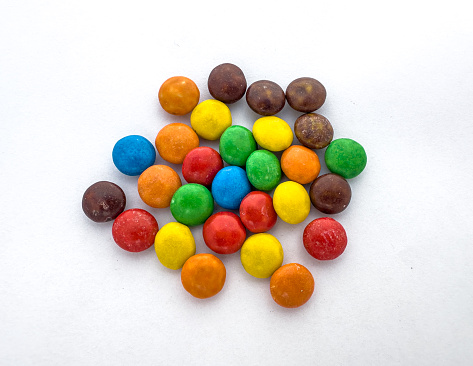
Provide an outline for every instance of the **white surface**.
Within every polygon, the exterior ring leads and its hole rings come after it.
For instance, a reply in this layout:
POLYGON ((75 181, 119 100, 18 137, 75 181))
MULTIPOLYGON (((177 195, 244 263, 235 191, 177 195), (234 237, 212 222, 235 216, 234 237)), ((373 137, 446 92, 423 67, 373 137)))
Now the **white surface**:
MULTIPOLYGON (((276 365, 305 364, 338 365, 469 365, 473 364, 473 277, 472 172, 473 28, 464 2, 450 1, 441 7, 429 2, 385 3, 347 2, 266 2, 238 3, 122 2, 79 1, 75 6, 63 1, 22 2, 5 0, 0 3, 0 166, 1 170, 0 253, 0 365, 112 365, 123 364, 276 365), (129 207, 147 208, 136 194, 136 178, 123 176, 114 167, 110 155, 115 141, 128 134, 140 134, 153 141, 160 128, 169 122, 188 121, 188 117, 171 117, 158 106, 156 95, 160 84, 170 76, 185 75, 195 80, 201 91, 201 101, 210 97, 205 83, 212 68, 223 62, 233 62, 244 70, 248 83, 267 78, 285 87, 295 78, 309 75, 320 80, 328 90, 327 102, 319 111, 333 123, 336 138, 351 137, 365 146, 369 162, 363 174, 350 181, 354 196, 348 209, 336 217, 348 231, 349 243, 346 252, 334 262, 322 263, 311 258, 302 247, 301 236, 306 223, 322 215, 313 209, 305 223, 293 227, 280 221, 271 232, 284 244, 285 263, 300 262, 311 270, 316 280, 316 293, 306 306, 292 311, 278 307, 269 295, 269 280, 252 279, 241 267, 238 254, 222 258, 227 268, 227 281, 221 294, 204 302, 194 299, 181 287, 179 272, 166 270, 158 261, 152 248, 141 254, 125 253, 111 239, 111 224, 93 224, 81 212, 81 197, 87 187, 98 180, 113 180, 126 191, 129 207)), ((231 106, 234 122, 250 128, 256 117, 243 100, 231 106)), ((150 209, 161 226, 172 220, 169 210, 150 209)), ((208 252, 201 236, 201 227, 193 228, 198 252, 208 252)), ((292 124, 299 114, 287 107, 278 115, 292 124)))

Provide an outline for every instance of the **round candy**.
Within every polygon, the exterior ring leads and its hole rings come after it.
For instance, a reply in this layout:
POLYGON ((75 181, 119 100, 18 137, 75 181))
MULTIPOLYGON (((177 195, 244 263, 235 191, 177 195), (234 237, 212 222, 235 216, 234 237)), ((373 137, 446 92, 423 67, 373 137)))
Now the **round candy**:
POLYGON ((123 249, 130 252, 140 252, 145 250, 152 246, 156 235, 159 229, 156 219, 147 211, 140 209, 131 209, 125 211, 116 218, 112 227, 112 236, 117 245, 123 249))
POLYGON ((329 214, 336 214, 342 212, 348 205, 351 199, 351 189, 349 183, 342 177, 336 174, 330 173, 319 177, 314 181, 310 187, 309 194, 311 201, 315 208, 324 213, 329 214))
POLYGON ((303 235, 303 244, 308 253, 315 258, 321 260, 331 260, 336 258, 343 253, 347 245, 347 236, 342 224, 331 218, 325 217, 323 218, 315 219, 306 226, 303 235))
POLYGON ((246 93, 246 99, 249 106, 254 112, 264 116, 269 116, 274 115, 283 109, 285 102, 285 96, 284 92, 280 86, 272 81, 264 80, 260 80, 251 84, 246 93))
POLYGON ((211 254, 202 253, 190 257, 185 263, 181 272, 181 281, 185 290, 195 297, 201 299, 212 297, 221 291, 224 285, 226 277, 226 270, 224 265, 221 260, 211 254))
POLYGON ((367 161, 366 153, 363 147, 356 141, 346 138, 343 138, 332 141, 326 150, 325 155, 325 161, 328 169, 332 172, 342 176, 347 179, 353 178, 360 174, 365 168, 367 161))
POLYGON ((223 208, 235 210, 238 209, 243 198, 252 190, 245 171, 241 168, 236 166, 228 166, 219 171, 215 177, 212 186, 212 194, 217 204, 223 208))
POLYGON ((277 223, 277 215, 274 209, 271 196, 266 193, 259 191, 254 191, 245 196, 240 205, 240 217, 243 224, 248 230, 254 233, 259 233, 268 231, 277 223))
POLYGON ((111 221, 124 211, 126 203, 126 198, 122 189, 116 184, 106 181, 102 181, 92 184, 85 192, 82 201, 82 208, 87 217, 93 221, 98 223, 111 221))
POLYGON ((311 297, 314 291, 314 280, 312 274, 307 268, 300 264, 294 263, 290 263, 279 268, 272 276, 270 282, 270 290, 273 300, 279 305, 286 308, 296 308, 305 304, 311 297))
POLYGON ((194 238, 189 228, 182 224, 175 222, 170 222, 162 227, 157 234, 154 241, 156 254, 160 262, 167 268, 175 270, 180 269, 189 258, 195 254, 196 247, 194 238))
POLYGON ((212 213, 214 208, 214 201, 210 192, 205 186, 198 184, 191 183, 183 186, 177 190, 172 198, 170 205, 171 215, 179 222, 186 225, 191 226, 202 224, 208 219, 212 213))
POLYGON ((272 235, 264 233, 260 233, 251 236, 245 241, 241 249, 241 261, 244 269, 251 275, 258 278, 268 278, 280 267, 283 261, 283 249, 279 241, 272 235))
POLYGON ((308 77, 302 77, 291 82, 286 89, 286 97, 289 104, 295 110, 306 113, 312 112, 320 108, 324 104, 326 97, 326 89, 320 82, 315 79, 308 77))
POLYGON ((247 84, 246 79, 241 69, 235 65, 230 63, 224 63, 214 68, 209 76, 208 83, 208 88, 211 95, 216 99, 224 103, 229 104, 233 103, 241 99, 246 92, 247 84))
POLYGON ((174 194, 181 185, 181 180, 178 174, 170 167, 163 165, 153 165, 144 171, 140 176, 138 180, 138 192, 143 202, 152 207, 157 208, 164 208, 169 207, 172 198, 174 194))
POLYGON ((198 135, 207 140, 217 140, 222 134, 232 123, 232 119, 230 109, 223 103, 217 100, 211 100, 206 100, 197 105, 197 106, 193 111, 190 118, 192 127, 198 135))
POLYGON ((163 109, 167 112, 174 115, 184 115, 192 111, 199 101, 200 95, 198 87, 191 79, 181 76, 176 76, 168 79, 161 85, 158 95, 159 101, 163 109))
POLYGON ((301 184, 306 184, 312 182, 319 174, 321 167, 317 154, 313 151, 303 146, 293 145, 284 151, 281 158, 281 167, 285 175, 291 180, 301 184))
POLYGON ((251 154, 246 163, 246 170, 249 182, 257 189, 268 191, 274 189, 279 184, 281 177, 281 167, 278 158, 272 153, 266 150, 256 150, 251 154))
POLYGON ((118 141, 113 148, 112 157, 114 164, 121 173, 131 176, 135 176, 139 175, 150 166, 154 164, 156 157, 156 152, 154 147, 150 141, 143 137, 138 135, 131 135, 123 138, 118 141))
POLYGON ((289 125, 283 120, 277 117, 271 116, 259 118, 253 125, 253 135, 257 143, 264 149, 272 151, 281 151, 287 149, 292 144, 293 138, 293 134, 289 125))
POLYGON ((206 244, 210 249, 219 254, 231 254, 237 252, 241 247, 246 238, 246 231, 239 217, 235 214, 231 212, 221 212, 214 214, 208 218, 203 227, 203 237, 206 244))
POLYGON ((223 162, 219 153, 215 150, 209 147, 198 147, 189 152, 184 159, 182 166, 182 173, 185 180, 189 183, 195 183, 203 185, 209 188, 217 172, 223 168, 223 162))
POLYGON ((332 126, 328 119, 319 114, 313 113, 305 114, 296 119, 294 126, 294 131, 297 138, 303 145, 311 149, 322 149, 329 145, 333 138, 333 134, 334 134, 332 126))
POLYGON ((246 161, 250 154, 257 149, 255 140, 251 131, 242 126, 235 125, 226 129, 220 139, 219 150, 223 160, 230 165, 241 166, 245 166, 246 161))
POLYGON ((278 216, 284 221, 290 224, 298 224, 306 219, 310 211, 310 201, 309 196, 305 188, 301 184, 291 181, 286 181, 286 182, 279 184, 274 192, 273 201, 274 208, 278 216))
POLYGON ((155 140, 155 144, 159 154, 165 161, 175 164, 181 164, 189 151, 199 146, 199 138, 193 129, 182 123, 172 123, 167 125, 160 130, 155 140))

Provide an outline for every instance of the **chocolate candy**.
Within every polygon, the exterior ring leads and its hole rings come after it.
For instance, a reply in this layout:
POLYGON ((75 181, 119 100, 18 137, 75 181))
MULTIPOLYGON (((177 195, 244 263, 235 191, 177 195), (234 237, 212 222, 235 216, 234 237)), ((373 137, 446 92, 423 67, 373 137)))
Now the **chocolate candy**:
POLYGON ((333 141, 327 148, 325 155, 325 161, 328 169, 332 172, 338 174, 347 179, 353 178, 360 174, 365 168, 367 161, 366 153, 363 147, 357 142, 351 139, 346 138, 342 138, 333 141))
POLYGON ((157 135, 155 142, 156 147, 159 154, 165 161, 175 164, 182 164, 183 161, 188 152, 199 146, 199 139, 195 131, 187 125, 182 123, 171 123, 162 128, 157 135))
POLYGON ((169 207, 173 195, 182 184, 179 175, 172 168, 165 165, 153 165, 144 171, 139 177, 137 186, 139 194, 144 203, 154 208, 164 208, 169 207))
POLYGON ((245 166, 246 160, 252 152, 256 150, 256 142, 251 131, 242 126, 236 125, 235 126, 231 126, 225 130, 220 139, 219 150, 223 160, 230 165, 241 166, 245 166))
POLYGON ((223 162, 219 153, 215 150, 209 147, 199 147, 192 150, 188 153, 184 159, 182 166, 182 174, 185 180, 189 183, 195 183, 203 185, 209 189, 217 172, 223 168, 223 162))
POLYGON ((312 112, 320 108, 324 104, 326 97, 326 89, 320 82, 315 79, 308 77, 302 77, 291 82, 286 89, 286 97, 289 104, 295 110, 306 113, 312 112))
POLYGON ((82 209, 88 218, 95 222, 107 222, 113 220, 124 211, 126 203, 126 197, 122 189, 117 185, 111 182, 105 181, 100 181, 90 186, 84 193, 82 201, 82 209))
POLYGON ((232 122, 232 118, 230 110, 225 104, 217 100, 210 99, 202 102, 197 105, 192 112, 190 119, 192 127, 200 137, 209 140, 217 140, 227 128, 231 126, 232 122))
POLYGON ((280 182, 282 173, 279 160, 274 154, 266 150, 255 150, 249 157, 246 163, 246 173, 249 181, 256 189, 266 191, 274 189, 280 182))
POLYGON ((241 262, 245 270, 251 275, 257 278, 268 278, 280 267, 283 261, 284 255, 282 246, 278 240, 272 235, 265 233, 260 233, 250 236, 244 243, 240 251, 241 262))
POLYGON ((140 209, 131 209, 125 211, 117 217, 112 228, 112 233, 114 240, 118 246, 127 251, 132 252, 140 252, 145 250, 152 246, 159 228, 156 219, 147 211, 140 209))
POLYGON ((290 224, 298 224, 306 219, 310 211, 310 199, 305 187, 298 183, 291 181, 287 181, 278 185, 273 195, 273 202, 274 208, 278 216, 284 221, 290 224))
POLYGON ((193 183, 189 183, 179 188, 174 194, 171 201, 170 206, 171 213, 176 220, 181 223, 188 226, 193 226, 203 224, 213 212, 214 206, 214 201, 210 192, 207 188, 202 185, 193 183))
POLYGON ((259 233, 268 231, 277 223, 277 215, 274 209, 273 204, 272 197, 265 192, 257 191, 253 191, 246 196, 242 201, 239 210, 242 223, 248 230, 254 233, 259 233))
POLYGON ((270 282, 270 289, 271 295, 275 302, 279 305, 286 308, 296 308, 301 306, 307 302, 311 297, 314 291, 315 284, 312 274, 307 268, 300 264, 295 263, 291 263, 283 266, 276 270, 272 276, 270 282))
POLYGON ((130 135, 119 140, 115 145, 112 152, 112 158, 115 165, 120 172, 126 175, 133 176, 139 175, 150 166, 154 164, 156 157, 156 152, 154 147, 150 141, 143 137, 138 135, 130 135))
POLYGON ((303 234, 303 244, 308 253, 313 257, 320 260, 332 260, 340 256, 344 251, 347 245, 347 235, 342 225, 334 219, 325 217, 311 221, 306 227, 303 234))
POLYGON ((246 93, 246 99, 249 106, 254 112, 264 116, 270 116, 275 114, 282 110, 285 104, 285 97, 284 92, 280 86, 272 81, 264 80, 260 80, 251 84, 246 93))
POLYGON ((216 99, 224 103, 229 104, 234 103, 242 98, 246 91, 247 85, 246 79, 241 69, 235 65, 230 63, 224 63, 214 68, 210 74, 208 80, 208 88, 211 95, 216 99))
POLYGON ((184 115, 192 111, 199 101, 200 93, 196 84, 189 78, 181 76, 177 76, 167 79, 162 85, 158 93, 158 99, 163 109, 167 112, 174 115, 184 115))
POLYGON ((351 189, 349 184, 344 178, 336 174, 330 173, 318 177, 312 184, 309 191, 309 194, 311 201, 315 208, 324 213, 329 214, 336 214, 341 212, 346 209, 351 199, 351 189))
POLYGON ((293 143, 293 133, 287 122, 276 116, 265 116, 267 117, 262 117, 255 121, 253 128, 253 135, 258 145, 265 149, 276 152, 287 149, 293 143))
POLYGON ((294 124, 294 131, 297 138, 303 145, 311 149, 321 149, 329 145, 333 138, 333 134, 334 134, 332 126, 328 119, 319 114, 313 113, 301 115, 294 124))
POLYGON ((205 223, 202 232, 205 243, 210 249, 219 254, 231 254, 237 252, 243 244, 246 238, 246 231, 239 217, 232 212, 219 212, 209 217, 205 223))
POLYGON ((204 299, 214 296, 221 291, 225 283, 226 275, 226 270, 222 261, 212 254, 202 253, 190 257, 185 263, 181 272, 181 281, 184 288, 188 293, 197 298, 204 299))
POLYGON ((157 257, 163 266, 173 270, 177 270, 181 268, 188 259, 195 254, 196 250, 195 240, 190 229, 187 226, 177 222, 170 222, 162 227, 157 233, 154 244, 157 257))
POLYGON ((252 190, 245 171, 241 168, 236 166, 228 166, 219 171, 215 177, 212 186, 212 195, 218 205, 224 208, 236 210, 238 209, 243 198, 252 190))
POLYGON ((303 146, 293 145, 284 151, 281 157, 281 168, 288 179, 301 184, 306 184, 312 182, 319 174, 321 167, 317 154, 313 151, 303 146))

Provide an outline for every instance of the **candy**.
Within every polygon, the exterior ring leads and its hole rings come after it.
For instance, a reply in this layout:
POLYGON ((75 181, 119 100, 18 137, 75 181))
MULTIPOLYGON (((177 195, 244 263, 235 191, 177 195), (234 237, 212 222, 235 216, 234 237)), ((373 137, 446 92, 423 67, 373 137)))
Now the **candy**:
POLYGON ((264 116, 272 116, 282 110, 285 104, 285 96, 284 92, 280 86, 272 81, 264 80, 260 80, 251 84, 246 93, 246 100, 249 106, 254 112, 264 116))
POLYGON ((170 269, 176 270, 181 268, 188 259, 195 254, 196 247, 194 238, 189 228, 182 224, 175 222, 170 222, 162 227, 157 234, 154 241, 156 254, 162 265, 170 269))
POLYGON ((251 131, 242 126, 235 125, 230 127, 225 130, 220 139, 219 148, 220 153, 224 161, 230 165, 241 166, 245 166, 246 161, 250 154, 257 149, 255 140, 251 131))
POLYGON ((266 193, 258 191, 254 191, 245 196, 241 203, 239 213, 240 211, 240 217, 243 224, 248 230, 254 233, 259 233, 268 231, 277 223, 277 215, 274 209, 271 196, 266 193))
POLYGON ((319 114, 313 113, 305 114, 297 118, 294 125, 294 131, 297 138, 301 143, 303 145, 311 149, 321 149, 329 145, 333 138, 333 134, 334 134, 332 126, 328 119, 319 114))
POLYGON ((306 226, 303 235, 303 244, 308 253, 315 258, 321 260, 332 260, 340 256, 344 251, 347 245, 347 238, 346 233, 342 225, 332 218, 325 217, 323 218, 315 219, 306 226))
POLYGON ((231 212, 221 212, 214 214, 207 219, 203 227, 203 237, 206 244, 210 249, 219 254, 231 254, 237 252, 243 244, 246 238, 246 231, 239 217, 235 214, 231 212))
POLYGON ((161 85, 158 95, 159 101, 163 109, 167 112, 174 115, 184 115, 192 111, 199 102, 200 94, 199 90, 195 83, 191 79, 181 76, 176 76, 168 79, 161 85))
POLYGON ((163 165, 153 165, 144 171, 140 176, 138 180, 138 192, 143 202, 152 207, 157 208, 164 208, 169 207, 173 195, 182 184, 179 175, 170 167, 163 165))
POLYGON ((143 137, 138 135, 131 135, 123 138, 118 141, 113 148, 112 157, 114 164, 121 173, 131 176, 135 176, 139 175, 150 166, 154 164, 156 157, 156 152, 154 147, 150 141, 143 137))
POLYGON ((342 138, 333 141, 327 148, 325 154, 325 161, 328 169, 332 172, 342 176, 346 179, 354 178, 360 174, 365 168, 367 161, 366 153, 363 147, 356 141, 346 138, 342 138))
POLYGON ((198 147, 189 152, 184 159, 182 166, 182 173, 185 180, 189 183, 197 183, 210 188, 213 180, 218 171, 223 168, 223 162, 219 153, 215 150, 209 147, 198 147))
POLYGON ((208 80, 208 88, 211 95, 216 99, 224 103, 229 104, 234 103, 242 98, 246 91, 247 85, 246 79, 241 69, 235 65, 228 63, 224 63, 214 68, 210 74, 208 80))
POLYGON ((221 260, 211 254, 207 254, 203 253, 192 256, 185 263, 181 272, 181 281, 185 290, 193 296, 200 299, 205 299, 214 296, 221 291, 225 283, 226 275, 226 270, 224 265, 221 260))
POLYGON ((257 189, 268 191, 274 189, 279 183, 281 179, 281 167, 278 158, 272 153, 266 150, 257 150, 252 153, 248 159, 246 165, 246 170, 249 182, 257 189))
POLYGON ((156 219, 147 211, 140 209, 132 209, 124 211, 115 220, 112 227, 112 236, 117 245, 123 249, 130 252, 140 252, 145 250, 152 246, 156 235, 159 229, 156 219))
POLYGON ((188 152, 199 146, 199 138, 193 129, 182 123, 172 123, 162 128, 157 135, 155 142, 156 147, 159 154, 165 161, 175 164, 181 164, 188 152))
POLYGON ((273 202, 274 208, 278 216, 284 221, 290 224, 298 224, 306 219, 310 211, 310 201, 309 196, 305 188, 300 184, 292 181, 288 181, 278 185, 273 196, 273 202))
POLYGON ((302 265, 295 263, 291 263, 283 266, 276 270, 272 276, 270 282, 270 289, 271 295, 275 302, 279 305, 286 308, 296 308, 305 304, 311 297, 314 291, 314 280, 312 275, 308 269, 302 265))
POLYGON ((192 127, 200 137, 209 140, 217 140, 222 134, 232 123, 232 119, 230 109, 223 103, 217 100, 206 100, 197 105, 193 111, 190 118, 192 127))
POLYGON ((309 194, 313 206, 320 211, 327 214, 336 214, 341 212, 346 209, 351 199, 351 188, 347 181, 342 177, 336 174, 330 173, 319 177, 314 181, 310 187, 309 194))
POLYGON ((315 79, 308 77, 302 77, 291 82, 286 89, 286 97, 289 104, 295 110, 306 113, 314 111, 318 109, 324 104, 326 97, 326 89, 320 82, 315 79))
POLYGON ((319 174, 321 167, 317 154, 313 151, 303 146, 293 145, 284 151, 281 158, 281 168, 288 179, 303 184, 311 183, 319 174))
POLYGON ((218 205, 224 208, 234 210, 238 209, 243 198, 252 190, 245 171, 241 168, 236 166, 228 166, 219 171, 215 177, 212 184, 212 195, 218 205))
POLYGON ((281 151, 287 149, 292 144, 293 138, 293 134, 289 125, 283 120, 277 117, 271 116, 259 118, 253 125, 253 135, 257 143, 264 149, 272 151, 281 151))
POLYGON ((193 226, 203 224, 212 213, 214 208, 214 201, 210 192, 205 186, 199 184, 192 183, 182 186, 177 190, 172 198, 170 205, 171 213, 176 220, 181 223, 189 226, 193 226))
POLYGON ((82 202, 82 209, 86 216, 93 221, 98 223, 111 221, 124 211, 126 203, 126 197, 122 189, 117 185, 111 182, 105 181, 100 181, 92 185, 84 192, 82 202))
POLYGON ((260 233, 251 236, 245 241, 241 249, 241 261, 245 270, 251 275, 258 278, 268 278, 280 267, 283 261, 283 249, 279 241, 272 235, 264 233, 260 233))

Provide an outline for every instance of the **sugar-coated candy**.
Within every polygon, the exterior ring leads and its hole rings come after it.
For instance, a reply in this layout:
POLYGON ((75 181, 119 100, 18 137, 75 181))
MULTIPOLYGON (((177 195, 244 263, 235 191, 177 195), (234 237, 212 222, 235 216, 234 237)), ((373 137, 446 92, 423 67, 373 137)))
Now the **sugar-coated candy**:
POLYGON ((320 260, 332 260, 340 256, 344 251, 347 245, 347 235, 342 225, 337 221, 328 217, 324 217, 322 218, 316 219, 309 223, 304 230, 303 237, 303 244, 308 253, 313 257, 320 260))
POLYGON ((232 123, 232 119, 230 109, 223 103, 217 100, 210 99, 202 102, 195 107, 191 115, 190 119, 192 127, 200 137, 209 140, 217 140, 222 134, 232 123))
POLYGON ((265 150, 255 150, 249 157, 246 163, 246 170, 249 181, 256 189, 266 191, 274 189, 279 183, 281 179, 281 168, 279 160, 272 152, 265 150))
POLYGON ((278 216, 284 221, 290 224, 298 224, 306 219, 310 211, 310 198, 305 188, 299 183, 291 181, 287 181, 278 185, 273 195, 273 202, 274 208, 278 216))
POLYGON ((271 151, 281 151, 286 149, 293 143, 293 133, 289 125, 285 121, 278 117, 273 116, 261 117, 254 123, 252 132, 257 143, 264 149, 271 151))
POLYGON ((111 182, 105 181, 101 181, 93 184, 84 192, 82 200, 82 208, 86 216, 93 221, 98 223, 111 221, 124 211, 126 204, 126 197, 122 189, 117 185, 111 182))
POLYGON ((204 243, 213 251, 219 254, 231 254, 237 252, 243 244, 246 238, 246 231, 239 217, 232 212, 218 212, 209 217, 204 224, 202 234, 203 232, 204 243))
POLYGON ((275 302, 279 305, 286 308, 296 308, 305 304, 311 297, 314 291, 315 284, 314 279, 311 273, 307 268, 300 264, 295 263, 291 263, 283 266, 276 270, 272 276, 270 282, 270 289, 271 295, 275 302))
POLYGON ((181 123, 171 123, 162 128, 157 135, 155 142, 156 147, 159 154, 165 161, 175 164, 181 164, 188 152, 199 146, 199 139, 194 130, 185 124, 181 123))
POLYGON ((236 65, 229 63, 224 63, 214 68, 211 72, 208 79, 208 88, 211 95, 216 99, 224 103, 229 104, 234 103, 242 98, 246 91, 247 85, 246 79, 241 69, 236 65))
POLYGON ((226 129, 220 138, 219 151, 224 161, 230 165, 239 166, 243 167, 251 153, 257 149, 256 142, 251 131, 242 126, 234 125, 226 129))
POLYGON ((179 188, 173 196, 170 205, 171 213, 176 220, 184 225, 193 226, 203 224, 213 212, 214 206, 214 201, 210 192, 205 186, 193 183, 189 183, 179 188))
POLYGON ((293 145, 284 151, 281 157, 281 168, 287 178, 301 184, 307 184, 313 181, 318 175, 321 168, 318 156, 314 151, 303 146, 293 145))
POLYGON ((146 211, 141 209, 129 209, 120 214, 115 220, 112 227, 112 236, 117 245, 123 249, 130 252, 140 252, 145 250, 152 246, 156 235, 159 229, 158 224, 153 215, 146 211))
POLYGON ((364 148, 357 142, 351 139, 345 138, 341 138, 331 142, 327 148, 325 154, 325 161, 328 169, 332 172, 342 176, 346 179, 354 178, 360 174, 364 169, 367 162, 367 157, 364 148))
POLYGON ((294 132, 297 138, 301 143, 303 145, 311 149, 322 149, 329 145, 333 138, 334 131, 332 125, 326 117, 316 113, 308 113, 297 118, 294 125, 294 132))
POLYGON ((169 207, 172 197, 178 188, 181 187, 181 180, 178 174, 170 167, 163 165, 153 165, 143 172, 138 179, 138 192, 144 203, 154 208, 164 208, 169 207))
POLYGON ((185 180, 189 183, 195 183, 203 185, 209 189, 215 176, 223 167, 223 162, 219 153, 215 150, 209 147, 203 146, 205 147, 199 147, 192 150, 188 153, 184 159, 182 166, 182 174, 185 180))
POLYGON ((154 241, 155 249, 158 258, 162 265, 170 269, 176 270, 182 268, 187 259, 194 255, 196 251, 196 247, 194 238, 189 228, 181 223, 171 222, 162 227, 157 234, 154 241))
POLYGON ((212 254, 202 253, 190 257, 185 263, 181 272, 181 281, 185 290, 193 296, 200 299, 205 299, 214 296, 220 292, 225 284, 226 274, 226 270, 222 261, 212 254))
POLYGON ((241 220, 244 226, 250 231, 254 233, 261 233, 269 230, 277 223, 277 215, 274 209, 272 198, 269 194, 259 191, 253 191, 248 194, 241 202, 239 211, 241 220))
POLYGON ((349 184, 342 176, 332 173, 319 176, 311 185, 309 191, 309 196, 314 207, 320 211, 327 214, 336 214, 341 212, 346 209, 351 199, 351 189, 349 184))
POLYGON ((174 115, 184 115, 192 111, 199 101, 200 93, 196 84, 189 78, 181 76, 177 76, 167 79, 161 86, 158 93, 159 101, 163 109, 167 112, 174 115))
POLYGON ((245 171, 241 168, 236 166, 229 166, 220 170, 215 177, 212 184, 212 195, 218 205, 227 209, 237 210, 238 209, 243 198, 252 190, 245 171))
POLYGON ((246 100, 250 108, 256 113, 265 116, 272 116, 282 110, 285 104, 285 95, 283 90, 277 83, 267 80, 259 80, 250 85, 246 94, 246 100))
POLYGON ((115 165, 120 172, 126 175, 133 176, 139 175, 150 166, 153 165, 156 159, 156 152, 152 143, 144 137, 137 135, 130 135, 119 140, 115 145, 112 152, 112 158, 115 165))
POLYGON ((306 113, 312 112, 320 108, 324 103, 326 99, 326 89, 318 80, 308 77, 302 77, 291 82, 286 89, 286 97, 289 105, 295 110, 306 113))
POLYGON ((258 278, 269 278, 282 264, 284 255, 282 246, 278 240, 272 235, 265 233, 260 233, 251 236, 245 241, 241 249, 241 262, 245 270, 251 275, 258 278))

